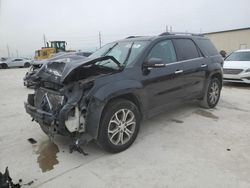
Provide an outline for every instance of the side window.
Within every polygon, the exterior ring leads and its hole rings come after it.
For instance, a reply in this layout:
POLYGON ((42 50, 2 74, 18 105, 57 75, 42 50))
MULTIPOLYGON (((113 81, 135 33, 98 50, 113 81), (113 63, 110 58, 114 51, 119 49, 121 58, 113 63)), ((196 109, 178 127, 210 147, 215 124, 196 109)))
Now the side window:
POLYGON ((198 39, 197 41, 198 45, 203 52, 204 53, 208 56, 220 55, 219 54, 217 50, 210 40, 208 39, 198 39))
POLYGON ((196 58, 200 57, 199 53, 196 46, 192 40, 188 39, 174 39, 174 46, 175 44, 176 51, 179 61, 187 60, 196 58))
POLYGON ((152 58, 158 58, 162 59, 164 64, 173 63, 171 62, 176 62, 176 56, 174 47, 171 40, 166 40, 158 43, 153 47, 149 54, 147 58, 149 59, 152 58))

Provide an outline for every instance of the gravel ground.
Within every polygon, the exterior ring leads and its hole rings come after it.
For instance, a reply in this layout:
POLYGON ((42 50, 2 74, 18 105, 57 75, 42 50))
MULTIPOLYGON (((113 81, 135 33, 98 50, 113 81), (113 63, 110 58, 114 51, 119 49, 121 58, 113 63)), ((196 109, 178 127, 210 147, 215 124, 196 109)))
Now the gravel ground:
POLYGON ((95 188, 102 187, 197 187, 227 187, 250 187, 250 91, 250 87, 242 84, 227 84, 223 89, 221 99, 217 107, 211 110, 204 110, 196 104, 188 104, 160 115, 142 123, 141 130, 135 143, 127 150, 118 154, 109 154, 100 149, 94 142, 84 148, 90 155, 84 156, 77 153, 69 154, 68 147, 70 140, 60 137, 56 137, 53 144, 41 130, 37 123, 31 121, 31 117, 25 113, 23 102, 26 100, 27 94, 33 91, 24 87, 22 79, 27 69, 9 69, 0 71, 0 84, 1 88, 0 97, 0 169, 2 173, 7 165, 12 178, 16 181, 21 178, 25 184, 31 182, 30 186, 22 186, 26 187, 91 187, 95 188), (32 143, 26 140, 30 138, 32 143))

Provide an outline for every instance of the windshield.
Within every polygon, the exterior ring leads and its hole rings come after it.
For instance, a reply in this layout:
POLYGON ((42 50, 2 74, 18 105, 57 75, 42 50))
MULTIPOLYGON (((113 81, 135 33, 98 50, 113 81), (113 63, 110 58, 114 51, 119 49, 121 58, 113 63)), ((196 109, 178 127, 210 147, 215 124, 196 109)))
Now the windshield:
MULTIPOLYGON (((134 61, 138 56, 140 52, 144 49, 147 44, 147 41, 128 41, 130 42, 123 41, 125 42, 111 43, 105 46, 99 50, 91 55, 90 58, 96 58, 104 56, 113 56, 120 64, 123 67, 127 65, 127 66, 132 65, 134 61)), ((110 59, 106 60, 105 60, 97 62, 96 64, 103 66, 106 66, 112 68, 117 68, 117 64, 110 59)))
POLYGON ((115 43, 110 43, 108 44, 107 44, 95 52, 88 57, 91 58, 98 58, 103 56, 109 51, 110 51, 111 48, 115 45, 117 44, 115 43))
POLYGON ((250 51, 246 51, 244 52, 235 52, 228 56, 225 60, 226 61, 250 61, 250 51))

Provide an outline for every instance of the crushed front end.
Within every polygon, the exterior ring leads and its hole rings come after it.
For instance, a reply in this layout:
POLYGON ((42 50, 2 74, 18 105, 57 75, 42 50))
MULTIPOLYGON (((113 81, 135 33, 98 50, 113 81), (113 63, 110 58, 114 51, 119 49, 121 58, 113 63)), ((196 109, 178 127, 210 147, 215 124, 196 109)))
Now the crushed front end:
MULTIPOLYGON (((57 134, 70 137, 75 140, 75 145, 79 145, 83 142, 87 142, 93 139, 97 139, 99 123, 102 111, 106 103, 93 96, 96 89, 95 86, 95 81, 100 77, 120 71, 120 69, 117 70, 103 66, 97 65, 94 63, 102 61, 112 60, 117 61, 112 57, 106 56, 100 58, 75 61, 71 62, 70 60, 59 60, 55 62, 49 62, 46 64, 35 74, 31 78, 34 83, 34 93, 28 95, 28 99, 25 105, 26 112, 31 116, 34 121, 38 122, 42 130, 51 137, 57 134)), ((84 153, 80 148, 74 146, 73 149, 84 153)))
POLYGON ((77 133, 81 133, 85 132, 86 104, 86 96, 87 92, 92 86, 92 82, 85 84, 81 85, 80 82, 77 84, 73 84, 66 87, 61 87, 52 83, 43 82, 43 85, 36 89, 34 94, 29 94, 28 99, 25 105, 26 112, 31 115, 34 120, 39 123, 43 131, 50 136, 57 134, 68 136, 73 136, 77 133))

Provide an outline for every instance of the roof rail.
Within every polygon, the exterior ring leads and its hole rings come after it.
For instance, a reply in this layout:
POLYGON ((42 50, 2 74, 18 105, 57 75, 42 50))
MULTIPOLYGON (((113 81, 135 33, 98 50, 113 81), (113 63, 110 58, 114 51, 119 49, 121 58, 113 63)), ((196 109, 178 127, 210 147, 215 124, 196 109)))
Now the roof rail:
POLYGON ((124 39, 127 39, 134 38, 143 37, 141 36, 130 36, 128 37, 124 39))
POLYGON ((174 35, 186 35, 195 36, 199 36, 204 37, 204 35, 203 34, 199 34, 184 32, 163 32, 165 33, 161 33, 159 36, 174 35))

